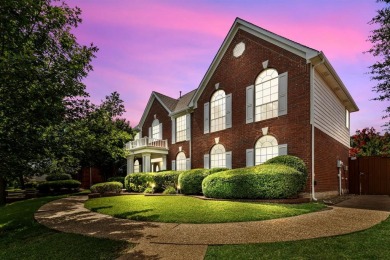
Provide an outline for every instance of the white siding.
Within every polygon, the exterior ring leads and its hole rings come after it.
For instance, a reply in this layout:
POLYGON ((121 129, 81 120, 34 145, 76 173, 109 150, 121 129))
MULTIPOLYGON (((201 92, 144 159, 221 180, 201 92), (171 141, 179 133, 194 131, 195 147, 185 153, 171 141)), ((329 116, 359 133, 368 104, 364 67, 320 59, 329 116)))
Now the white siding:
POLYGON ((338 98, 334 92, 329 88, 325 82, 317 72, 315 72, 314 76, 314 126, 331 137, 348 147, 350 146, 350 136, 349 129, 346 128, 345 123, 345 107, 338 98))

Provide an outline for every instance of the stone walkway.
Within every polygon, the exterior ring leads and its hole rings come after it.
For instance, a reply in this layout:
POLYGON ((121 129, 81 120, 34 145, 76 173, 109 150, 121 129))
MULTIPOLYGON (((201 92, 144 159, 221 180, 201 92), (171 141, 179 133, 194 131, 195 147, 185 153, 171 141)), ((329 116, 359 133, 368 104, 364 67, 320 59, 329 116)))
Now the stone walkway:
POLYGON ((40 223, 50 228, 64 232, 75 233, 118 240, 125 240, 137 245, 120 259, 203 259, 208 245, 235 244, 261 243, 281 241, 290 241, 332 236, 350 233, 366 229, 383 221, 390 215, 390 196, 357 196, 342 202, 331 208, 321 211, 293 217, 261 221, 213 224, 186 224, 143 222, 114 218, 110 216, 92 212, 83 207, 87 196, 75 196, 53 201, 41 207, 35 214, 35 219, 40 223))

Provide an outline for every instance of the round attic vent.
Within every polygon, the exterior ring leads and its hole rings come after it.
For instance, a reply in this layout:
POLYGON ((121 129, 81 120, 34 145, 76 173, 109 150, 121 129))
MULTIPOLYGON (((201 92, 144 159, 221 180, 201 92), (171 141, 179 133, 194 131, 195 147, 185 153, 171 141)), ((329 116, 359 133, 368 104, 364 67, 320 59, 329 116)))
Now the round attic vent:
POLYGON ((233 56, 237 58, 238 57, 242 55, 245 50, 245 43, 241 42, 237 44, 233 50, 233 56))

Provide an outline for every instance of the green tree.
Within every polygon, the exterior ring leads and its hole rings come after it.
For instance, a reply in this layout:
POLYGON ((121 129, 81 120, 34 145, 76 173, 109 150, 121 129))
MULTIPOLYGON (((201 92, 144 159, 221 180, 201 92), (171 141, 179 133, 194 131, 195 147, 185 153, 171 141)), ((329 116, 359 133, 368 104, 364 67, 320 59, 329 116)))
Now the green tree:
MULTIPOLYGON (((367 51, 379 60, 369 67, 372 70, 368 73, 372 74, 371 79, 377 81, 377 83, 373 88, 373 90, 381 94, 373 100, 386 101, 390 101, 390 5, 389 7, 390 0, 379 0, 376 2, 384 2, 385 6, 381 9, 377 11, 377 14, 370 22, 371 25, 378 25, 379 27, 373 30, 371 34, 368 39, 372 44, 371 50, 367 51)), ((388 106, 385 111, 385 116, 382 117, 390 119, 390 106, 388 106)), ((390 129, 390 120, 383 125, 389 129, 390 129)))
POLYGON ((86 96, 85 87, 82 80, 92 68, 90 63, 97 49, 94 45, 86 46, 78 44, 76 38, 71 32, 81 21, 79 8, 71 8, 63 2, 47 0, 5 0, 0 2, 0 159, 0 204, 5 203, 5 189, 7 179, 31 175, 51 152, 47 133, 51 128, 55 128, 63 122, 69 103, 74 103, 74 98, 86 96))
POLYGON ((355 135, 351 136, 351 147, 349 152, 351 157, 360 156, 390 156, 390 135, 387 131, 383 136, 372 127, 370 128, 365 128, 361 130, 356 131, 355 135))

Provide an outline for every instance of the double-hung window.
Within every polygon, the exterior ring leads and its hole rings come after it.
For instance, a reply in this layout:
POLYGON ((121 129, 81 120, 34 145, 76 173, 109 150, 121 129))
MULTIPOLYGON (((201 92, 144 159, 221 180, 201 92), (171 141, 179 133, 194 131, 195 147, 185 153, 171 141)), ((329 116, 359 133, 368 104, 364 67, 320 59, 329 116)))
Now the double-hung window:
POLYGON ((186 139, 186 125, 187 117, 188 116, 184 115, 177 118, 176 119, 176 142, 185 141, 186 139))

